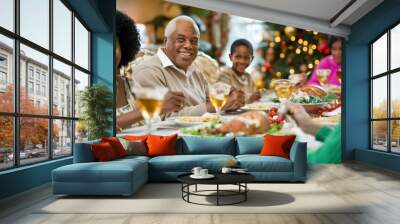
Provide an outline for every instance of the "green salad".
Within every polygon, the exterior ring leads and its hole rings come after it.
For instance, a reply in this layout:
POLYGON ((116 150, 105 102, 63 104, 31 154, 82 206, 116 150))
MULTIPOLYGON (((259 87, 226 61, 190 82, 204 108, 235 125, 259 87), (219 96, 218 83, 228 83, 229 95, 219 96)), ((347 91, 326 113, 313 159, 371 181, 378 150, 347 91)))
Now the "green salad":
POLYGON ((308 104, 318 104, 325 103, 329 102, 338 98, 336 94, 332 93, 330 93, 326 96, 321 98, 322 97, 314 96, 310 95, 306 97, 292 98, 289 100, 293 103, 308 104))

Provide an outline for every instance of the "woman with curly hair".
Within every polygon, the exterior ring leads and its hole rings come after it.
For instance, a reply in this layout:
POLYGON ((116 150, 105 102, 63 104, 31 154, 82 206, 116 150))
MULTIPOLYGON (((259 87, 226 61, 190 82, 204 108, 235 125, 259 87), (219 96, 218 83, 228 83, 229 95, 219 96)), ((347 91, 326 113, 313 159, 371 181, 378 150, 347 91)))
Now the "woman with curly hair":
MULTIPOLYGON (((123 71, 121 75, 121 68, 129 65, 127 64, 134 60, 136 55, 140 49, 140 36, 134 21, 130 17, 119 11, 117 11, 116 20, 116 55, 115 60, 117 71, 116 77, 117 89, 116 107, 117 115, 117 129, 120 130, 127 128, 136 123, 143 120, 141 113, 135 106, 134 99, 130 88, 129 81, 123 71)), ((178 111, 184 99, 181 93, 173 92, 169 92, 165 98, 163 108, 161 114, 178 111)))

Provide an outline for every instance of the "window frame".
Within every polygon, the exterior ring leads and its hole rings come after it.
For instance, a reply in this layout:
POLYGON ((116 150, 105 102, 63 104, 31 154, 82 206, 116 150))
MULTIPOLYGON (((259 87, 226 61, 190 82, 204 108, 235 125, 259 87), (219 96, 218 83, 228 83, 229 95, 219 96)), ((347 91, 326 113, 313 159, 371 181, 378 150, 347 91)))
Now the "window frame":
POLYGON ((400 154, 400 152, 392 152, 392 129, 391 125, 393 121, 400 121, 400 117, 392 117, 392 103, 391 92, 392 88, 391 83, 392 75, 394 75, 400 71, 400 66, 396 68, 391 69, 391 33, 392 29, 400 25, 400 19, 386 29, 368 44, 369 48, 369 133, 369 150, 384 152, 394 154, 400 154), (387 113, 386 118, 373 118, 373 81, 382 77, 386 77, 387 93, 387 113), (387 60, 386 71, 375 75, 373 73, 373 44, 378 40, 385 35, 387 33, 387 60), (374 148, 373 123, 377 121, 387 121, 387 126, 386 151, 381 150, 374 148))
MULTIPOLYGON (((71 13, 70 24, 71 22, 71 58, 67 59, 53 51, 53 31, 54 33, 53 24, 54 19, 53 16, 53 0, 47 0, 49 5, 49 45, 47 49, 20 35, 20 4, 21 0, 13 0, 13 7, 14 12, 13 25, 14 31, 12 31, 0 26, 0 34, 8 38, 12 39, 14 45, 12 54, 13 60, 12 69, 11 69, 14 81, 14 99, 13 112, 4 112, 0 111, 0 115, 5 117, 9 116, 13 118, 13 166, 0 168, 0 172, 3 171, 45 162, 50 160, 63 158, 72 156, 74 151, 75 135, 75 130, 76 122, 80 118, 75 116, 75 109, 73 105, 75 104, 75 90, 74 86, 75 78, 75 68, 88 76, 89 80, 88 86, 92 85, 91 51, 92 47, 91 41, 92 31, 80 16, 72 8, 65 0, 59 0, 71 13), (48 71, 45 90, 49 93, 45 93, 48 98, 48 111, 46 115, 21 113, 20 108, 20 89, 21 85, 20 68, 21 63, 20 48, 21 44, 48 56, 48 71), (21 164, 20 151, 20 118, 46 118, 48 123, 47 149, 48 155, 38 162, 27 163, 21 164), (71 67, 71 101, 72 106, 70 115, 62 116, 53 115, 53 77, 54 75, 53 60, 57 60, 71 67), (53 155, 54 151, 53 140, 53 123, 58 120, 70 121, 72 130, 70 143, 71 153, 67 155, 57 156, 53 155), (79 21, 88 32, 88 70, 75 63, 75 18, 79 21)), ((39 82, 42 86, 41 71, 39 75, 39 79, 36 83, 36 69, 33 70, 33 79, 30 79, 29 70, 30 66, 27 62, 27 67, 26 82, 33 81, 34 85, 39 82)), ((42 94, 37 95, 43 97, 42 94)))

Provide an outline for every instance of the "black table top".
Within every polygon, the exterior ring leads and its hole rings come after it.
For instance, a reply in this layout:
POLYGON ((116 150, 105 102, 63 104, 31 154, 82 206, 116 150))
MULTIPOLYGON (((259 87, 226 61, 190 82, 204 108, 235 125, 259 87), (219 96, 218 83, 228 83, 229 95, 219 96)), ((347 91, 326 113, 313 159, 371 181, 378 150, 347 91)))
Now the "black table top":
POLYGON ((188 173, 186 174, 178 175, 177 180, 183 183, 190 184, 227 184, 246 183, 251 182, 255 180, 254 176, 248 173, 229 173, 225 174, 219 173, 214 173, 212 174, 216 177, 209 179, 194 179, 189 176, 193 173, 188 173))

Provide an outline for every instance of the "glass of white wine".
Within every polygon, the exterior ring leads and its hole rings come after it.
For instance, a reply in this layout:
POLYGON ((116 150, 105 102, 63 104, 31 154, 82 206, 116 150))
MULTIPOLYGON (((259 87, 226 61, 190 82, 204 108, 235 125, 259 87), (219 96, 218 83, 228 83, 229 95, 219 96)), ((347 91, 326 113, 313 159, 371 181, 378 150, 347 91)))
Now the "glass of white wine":
POLYGON ((274 80, 271 86, 274 90, 276 95, 281 102, 287 101, 291 96, 294 90, 294 85, 290 80, 286 79, 278 79, 274 80))
POLYGON ((225 105, 229 97, 231 86, 227 84, 220 82, 216 82, 218 83, 213 83, 208 85, 209 91, 209 95, 211 103, 214 107, 215 108, 217 117, 219 118, 222 109, 225 105))
POLYGON ((136 105, 141 112, 145 120, 147 127, 148 134, 152 133, 151 132, 152 124, 154 118, 158 117, 162 109, 165 96, 168 92, 168 88, 160 87, 147 88, 137 87, 133 87, 132 90, 135 96, 136 105))
POLYGON ((324 86, 326 83, 331 72, 331 70, 329 69, 317 69, 317 75, 318 81, 319 81, 321 86, 324 86))

